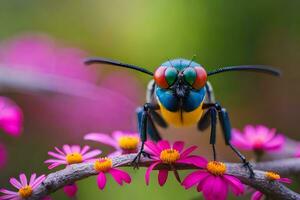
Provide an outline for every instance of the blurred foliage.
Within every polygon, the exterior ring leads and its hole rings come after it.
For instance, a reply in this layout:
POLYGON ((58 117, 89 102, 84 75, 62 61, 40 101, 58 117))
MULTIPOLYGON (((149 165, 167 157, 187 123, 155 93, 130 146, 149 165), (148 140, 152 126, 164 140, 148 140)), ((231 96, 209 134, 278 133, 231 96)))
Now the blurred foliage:
MULTIPOLYGON (((298 65, 300 61, 300 15, 299 11, 300 1, 290 0, 241 1, 233 0, 222 1, 196 0, 157 0, 149 1, 127 0, 103 1, 98 0, 70 1, 46 0, 42 1, 34 0, 2 0, 0 4, 0 41, 25 32, 43 32, 71 44, 88 51, 93 55, 112 58, 147 67, 152 70, 165 60, 178 57, 190 58, 196 53, 196 60, 208 69, 213 69, 219 66, 250 64, 264 64, 278 66, 284 73, 283 79, 279 79, 255 74, 237 73, 219 75, 211 78, 218 98, 229 110, 234 126, 240 128, 247 123, 262 123, 275 128, 298 140, 299 125, 297 127, 300 96, 298 85, 300 72, 298 65)), ((46 172, 42 162, 46 157, 46 153, 53 145, 63 143, 56 137, 51 137, 51 133, 47 133, 47 127, 40 127, 28 119, 24 134, 18 141, 1 135, 9 147, 10 157, 10 165, 0 175, 0 185, 7 185, 7 178, 16 175, 21 170, 28 172, 35 171, 46 172), (43 132, 48 134, 45 139, 43 132)), ((80 185, 79 199, 97 199, 101 197, 116 199, 191 199, 197 197, 197 193, 179 188, 178 184, 171 179, 165 188, 159 188, 153 180, 150 187, 145 187, 143 181, 143 173, 139 170, 134 177, 132 185, 120 188, 110 180, 107 189, 103 192, 98 192, 93 178, 83 181, 80 185)), ((136 77, 144 88, 149 78, 134 72, 131 75, 136 77)), ((190 136, 190 141, 201 138, 195 130, 187 129, 195 134, 190 136)), ((204 145, 203 149, 209 148, 208 141, 203 139, 199 144, 204 145)), ((140 104, 144 102, 144 93, 141 93, 140 104)), ((114 70, 105 69, 107 73, 114 73, 114 70)), ((59 192, 56 199, 63 199, 59 192)), ((123 80, 119 80, 121 88, 123 80)), ((233 157, 231 153, 227 158, 233 157)))

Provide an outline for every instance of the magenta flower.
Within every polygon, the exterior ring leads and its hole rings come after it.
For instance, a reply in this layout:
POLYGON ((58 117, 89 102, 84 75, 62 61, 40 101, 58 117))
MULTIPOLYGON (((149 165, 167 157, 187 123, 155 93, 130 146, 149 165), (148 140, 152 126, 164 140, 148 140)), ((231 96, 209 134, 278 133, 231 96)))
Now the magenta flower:
MULTIPOLYGON (((191 156, 190 154, 197 148, 196 146, 192 146, 183 151, 184 146, 184 142, 180 141, 176 141, 173 145, 172 148, 169 142, 165 140, 161 140, 163 141, 159 141, 156 145, 155 143, 151 141, 147 141, 145 144, 145 151, 149 153, 154 161, 148 168, 145 175, 146 184, 148 185, 149 184, 150 176, 151 171, 159 164, 163 163, 164 164, 169 164, 171 165, 177 163, 196 164, 194 163, 203 164, 204 161, 205 163, 205 159, 201 157, 197 156, 191 156)), ((160 186, 162 186, 166 183, 168 176, 168 170, 166 169, 160 169, 158 175, 158 181, 160 186)))
POLYGON ((17 192, 4 189, 0 189, 0 192, 4 194, 5 195, 0 196, 0 199, 7 200, 19 200, 26 199, 31 196, 33 192, 46 178, 45 174, 38 177, 37 178, 35 173, 31 175, 29 182, 28 182, 26 177, 23 173, 19 175, 20 181, 16 180, 15 178, 11 178, 10 181, 11 185, 12 185, 19 190, 17 192))
POLYGON ((66 195, 70 198, 71 198, 75 197, 78 190, 78 187, 76 183, 72 183, 74 184, 70 184, 66 186, 64 186, 63 190, 66 195))
MULTIPOLYGON (((281 178, 279 174, 272 172, 266 172, 265 175, 266 178, 271 181, 278 181, 284 183, 290 184, 292 182, 291 179, 287 178, 281 178)), ((256 191, 252 194, 251 199, 252 200, 261 200, 264 195, 263 193, 259 191, 256 191)))
POLYGON ((221 162, 213 161, 207 162, 206 160, 202 163, 195 163, 195 165, 203 169, 190 173, 185 179, 182 184, 186 190, 197 184, 197 191, 199 192, 203 191, 203 195, 206 200, 214 200, 216 199, 221 200, 225 200, 227 197, 229 189, 231 189, 233 193, 237 196, 243 194, 244 190, 244 185, 236 178, 232 176, 226 174, 226 165, 221 162))
MULTIPOLYGON (((51 127, 44 133, 58 134, 55 128, 63 126, 65 134, 58 137, 79 137, 81 133, 90 130, 105 130, 110 131, 114 127, 120 129, 131 128, 132 116, 139 99, 141 89, 136 79, 128 73, 120 72, 117 69, 112 73, 107 76, 100 73, 102 67, 86 67, 82 61, 89 55, 80 49, 64 44, 44 34, 27 34, 15 37, 10 40, 2 42, 0 48, 0 61, 1 67, 5 67, 8 72, 15 72, 23 77, 30 77, 29 86, 25 84, 21 89, 23 93, 24 89, 31 94, 33 90, 35 95, 30 95, 22 96, 22 105, 29 111, 27 118, 32 120, 41 127, 51 127), (42 91, 45 87, 58 95, 51 95, 51 98, 43 93, 36 93, 42 91), (101 75, 101 80, 100 85, 98 79, 101 75), (120 108, 120 102, 122 102, 122 106, 120 108), (41 116, 41 112, 46 114, 41 116)), ((18 76, 10 78, 13 80, 18 80, 18 76)))
POLYGON ((108 172, 119 185, 123 185, 123 182, 128 183, 128 184, 131 183, 131 178, 128 173, 122 170, 114 168, 112 163, 112 159, 108 158, 100 158, 94 162, 94 169, 99 173, 97 177, 97 184, 99 188, 99 189, 103 190, 105 187, 107 181, 106 179, 106 175, 108 172))
POLYGON ((119 131, 115 131, 112 133, 112 137, 107 134, 101 133, 90 133, 84 136, 85 141, 86 140, 90 140, 95 141, 111 146, 116 149, 115 151, 108 155, 108 157, 117 156, 122 154, 135 153, 136 153, 139 147, 139 141, 140 143, 139 134, 137 133, 119 131))
POLYGON ((97 156, 102 153, 101 152, 100 150, 95 150, 89 151, 90 147, 86 145, 82 148, 78 145, 71 145, 73 146, 67 145, 63 145, 62 151, 56 147, 55 148, 56 152, 49 151, 48 154, 49 155, 55 158, 53 159, 49 159, 44 162, 50 164, 47 168, 52 169, 60 165, 68 165, 85 162, 90 162, 94 161, 96 156, 97 156))
POLYGON ((238 148, 245 150, 266 151, 273 151, 280 150, 280 149, 283 145, 285 141, 285 137, 281 134, 276 134, 276 129, 270 129, 262 125, 254 126, 248 125, 244 127, 244 131, 242 134, 239 130, 235 129, 232 130, 232 144, 238 148))
POLYGON ((0 169, 5 166, 6 162, 7 162, 7 152, 5 148, 5 146, 0 143, 0 169))
POLYGON ((23 116, 21 109, 11 100, 8 98, 1 96, 0 97, 0 129, 1 127, 4 131, 5 132, 12 136, 19 136, 21 133, 22 128, 23 116))

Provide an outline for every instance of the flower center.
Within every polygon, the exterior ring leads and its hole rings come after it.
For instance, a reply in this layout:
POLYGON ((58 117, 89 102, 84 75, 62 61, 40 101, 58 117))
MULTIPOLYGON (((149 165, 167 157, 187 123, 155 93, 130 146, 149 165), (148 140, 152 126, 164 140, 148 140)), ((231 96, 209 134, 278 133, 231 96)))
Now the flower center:
POLYGON ((254 142, 254 146, 253 144, 254 148, 254 149, 259 150, 263 148, 264 140, 261 138, 257 138, 254 142))
POLYGON ((21 198, 26 198, 30 197, 33 191, 31 186, 27 185, 27 186, 20 188, 18 192, 19 194, 19 196, 23 197, 21 198))
POLYGON ((122 149, 128 151, 136 150, 138 146, 139 140, 139 138, 135 136, 123 136, 119 138, 118 143, 121 148, 122 149))
POLYGON ((68 154, 66 157, 66 160, 68 164, 72 164, 81 163, 83 160, 82 155, 79 153, 70 153, 72 154, 68 154))
POLYGON ((280 175, 276 173, 272 172, 266 172, 265 175, 266 178, 273 181, 276 180, 280 179, 280 175))
POLYGON ((160 157, 160 158, 163 163, 170 164, 175 163, 180 157, 180 155, 178 151, 174 149, 166 149, 162 151, 161 150, 160 157))
POLYGON ((97 160, 96 160, 94 164, 94 169, 98 172, 106 172, 110 169, 112 168, 112 160, 109 158, 101 158, 97 160))
POLYGON ((226 165, 224 163, 216 161, 212 161, 208 162, 208 163, 206 167, 208 171, 212 174, 216 176, 220 176, 224 174, 226 171, 226 165))

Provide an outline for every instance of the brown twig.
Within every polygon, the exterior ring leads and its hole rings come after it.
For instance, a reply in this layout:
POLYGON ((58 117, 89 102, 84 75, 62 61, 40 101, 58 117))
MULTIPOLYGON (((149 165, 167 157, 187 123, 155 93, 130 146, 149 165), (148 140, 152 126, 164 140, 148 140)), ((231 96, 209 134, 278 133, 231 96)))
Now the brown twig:
MULTIPOLYGON (((255 169, 255 178, 249 178, 249 173, 245 167, 241 164, 233 163, 227 163, 227 174, 232 175, 240 179, 243 183, 261 191, 272 199, 289 200, 300 199, 300 195, 294 192, 278 182, 274 181, 270 181, 265 178, 264 172, 259 170, 269 171, 270 169, 284 175, 300 174, 300 158, 295 158, 293 159, 289 159, 266 162, 261 162, 253 165, 255 169)), ((83 163, 81 164, 77 164, 71 165, 64 169, 50 174, 48 175, 46 180, 35 190, 33 194, 28 200, 36 200, 46 196, 69 184, 77 181, 97 174, 93 167, 93 163, 83 163)), ((136 154, 129 154, 112 158, 114 167, 122 167, 129 166, 136 154)), ((179 170, 196 169, 196 167, 192 165, 182 164, 173 165, 179 170)), ((142 158, 140 166, 145 167, 150 166, 151 160, 147 158, 142 158)), ((169 165, 161 164, 154 169, 171 169, 169 165)))

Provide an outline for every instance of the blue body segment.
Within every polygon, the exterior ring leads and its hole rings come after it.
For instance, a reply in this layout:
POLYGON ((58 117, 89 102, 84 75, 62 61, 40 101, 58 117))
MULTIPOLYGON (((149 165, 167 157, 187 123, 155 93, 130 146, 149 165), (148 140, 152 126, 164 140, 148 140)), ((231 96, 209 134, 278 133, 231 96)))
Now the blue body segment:
POLYGON ((163 62, 161 66, 172 67, 172 66, 178 70, 179 71, 180 71, 189 66, 191 67, 200 66, 201 66, 200 64, 190 60, 180 58, 178 59, 174 59, 169 61, 163 62))
POLYGON ((183 105, 183 110, 187 112, 190 112, 194 110, 199 107, 204 100, 206 92, 206 90, 207 89, 203 88, 199 90, 191 90, 189 94, 185 100, 184 98, 183 105))
MULTIPOLYGON (((164 89, 157 87, 155 92, 161 104, 168 110, 172 112, 176 112, 180 109, 179 105, 179 101, 174 94, 170 90, 164 89)), ((205 98, 206 90, 207 89, 203 88, 199 90, 191 90, 188 95, 183 101, 182 109, 187 112, 193 111, 194 110, 200 106, 204 99, 205 98)))

